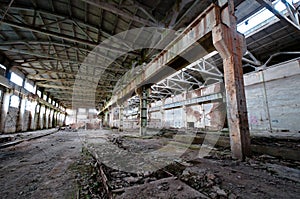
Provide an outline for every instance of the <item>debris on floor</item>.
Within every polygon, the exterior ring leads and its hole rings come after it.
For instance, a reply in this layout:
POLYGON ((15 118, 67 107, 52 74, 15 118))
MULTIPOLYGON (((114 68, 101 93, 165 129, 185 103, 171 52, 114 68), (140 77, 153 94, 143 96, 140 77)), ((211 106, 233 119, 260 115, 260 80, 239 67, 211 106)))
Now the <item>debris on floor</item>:
POLYGON ((138 155, 130 159, 126 159, 123 163, 129 167, 133 165, 142 167, 156 160, 156 151, 168 145, 176 146, 163 150, 167 155, 175 153, 176 147, 186 146, 175 142, 172 136, 160 136, 138 137, 107 130, 96 131, 92 130, 88 132, 79 130, 75 134, 71 131, 62 130, 57 133, 39 139, 28 141, 12 147, 1 149, 0 158, 0 181, 4 186, 0 193, 4 198, 37 198, 41 196, 48 198, 54 197, 63 198, 68 194, 75 198, 99 198, 103 199, 122 198, 164 198, 188 198, 192 199, 203 198, 221 199, 226 198, 232 199, 243 198, 298 198, 300 194, 300 185, 299 180, 300 162, 281 158, 265 154, 256 154, 242 162, 231 158, 229 147, 212 147, 210 153, 202 159, 198 157, 199 147, 187 147, 180 157, 171 160, 165 165, 155 170, 142 170, 138 172, 131 172, 130 170, 114 168, 111 163, 129 152, 143 154, 154 153, 153 159, 146 158, 142 155, 138 155), (112 155, 118 149, 120 154, 112 155), (104 155, 111 152, 110 156, 102 156, 104 155))

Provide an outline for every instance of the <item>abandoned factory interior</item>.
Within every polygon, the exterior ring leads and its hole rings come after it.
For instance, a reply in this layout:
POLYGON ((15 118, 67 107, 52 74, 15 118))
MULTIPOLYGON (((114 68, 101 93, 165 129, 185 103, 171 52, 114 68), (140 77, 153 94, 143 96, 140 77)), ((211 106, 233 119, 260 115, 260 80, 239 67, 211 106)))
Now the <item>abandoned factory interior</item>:
POLYGON ((300 0, 0 0, 0 198, 7 199, 29 198, 103 199, 253 199, 300 199, 300 0))

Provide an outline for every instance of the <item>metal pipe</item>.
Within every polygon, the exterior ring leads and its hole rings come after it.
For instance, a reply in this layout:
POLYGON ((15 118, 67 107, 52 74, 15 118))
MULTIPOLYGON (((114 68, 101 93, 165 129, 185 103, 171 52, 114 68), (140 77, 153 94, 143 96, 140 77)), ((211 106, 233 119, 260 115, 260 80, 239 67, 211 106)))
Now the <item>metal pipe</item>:
POLYGON ((279 55, 283 55, 283 54, 287 55, 291 55, 298 54, 300 55, 300 52, 279 52, 277 53, 276 53, 270 56, 270 58, 266 61, 262 67, 265 68, 268 63, 275 57, 279 55))

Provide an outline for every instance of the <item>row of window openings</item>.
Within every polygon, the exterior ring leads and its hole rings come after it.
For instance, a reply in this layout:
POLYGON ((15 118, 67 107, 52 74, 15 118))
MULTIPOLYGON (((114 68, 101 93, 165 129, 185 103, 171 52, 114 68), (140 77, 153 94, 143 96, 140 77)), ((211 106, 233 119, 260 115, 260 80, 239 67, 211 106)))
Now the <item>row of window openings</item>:
MULTIPOLYGON (((12 72, 11 74, 10 81, 20 86, 22 86, 23 82, 23 78, 16 74, 17 73, 12 72)), ((36 89, 37 88, 30 83, 26 81, 25 80, 24 88, 28 91, 32 93, 35 93, 36 89)), ((50 98, 48 98, 48 100, 46 95, 43 95, 43 99, 46 101, 47 101, 51 104, 57 107, 59 107, 58 103, 57 103, 53 100, 50 98)), ((37 94, 40 98, 42 95, 41 91, 37 90, 37 94)), ((19 96, 14 96, 17 97, 19 96)))
MULTIPOLYGON (((12 95, 10 101, 10 106, 16 108, 18 108, 20 102, 20 98, 18 96, 14 95, 12 95)), ((37 102, 33 102, 29 100, 26 100, 26 107, 25 109, 29 111, 32 110, 36 109, 35 108, 35 106, 38 111, 39 109, 39 105, 35 105, 37 104, 37 102)), ((44 109, 46 108, 42 107, 41 108, 41 112, 44 112, 44 109)))

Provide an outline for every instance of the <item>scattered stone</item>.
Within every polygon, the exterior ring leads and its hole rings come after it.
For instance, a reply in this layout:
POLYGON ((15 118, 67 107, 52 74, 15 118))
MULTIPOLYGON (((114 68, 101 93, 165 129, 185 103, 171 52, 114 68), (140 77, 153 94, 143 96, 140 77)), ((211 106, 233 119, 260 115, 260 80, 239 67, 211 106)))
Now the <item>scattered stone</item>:
POLYGON ((264 159, 276 159, 276 157, 264 154, 262 155, 260 155, 259 158, 264 159))
POLYGON ((125 181, 129 183, 129 184, 139 182, 137 181, 141 180, 140 176, 139 178, 136 178, 131 176, 129 177, 124 178, 125 181))
POLYGON ((211 180, 215 180, 216 178, 216 176, 215 175, 211 173, 207 173, 206 175, 207 179, 211 180))
POLYGON ((179 185, 177 188, 178 192, 179 191, 183 190, 183 186, 179 185))
POLYGON ((193 164, 183 161, 179 163, 186 167, 189 167, 193 165, 193 164))
POLYGON ((142 176, 147 177, 151 175, 151 172, 149 171, 147 171, 142 174, 144 175, 142 176))
POLYGON ((243 185, 237 185, 238 188, 243 188, 244 190, 245 186, 243 185))
POLYGON ((164 182, 160 184, 157 188, 160 190, 167 191, 169 188, 168 182, 164 182))
POLYGON ((224 190, 217 186, 213 186, 213 190, 220 196, 227 197, 227 194, 224 190))
POLYGON ((235 194, 231 193, 230 193, 228 197, 228 199, 237 199, 238 198, 235 194))
POLYGON ((209 194, 210 198, 214 199, 217 198, 218 194, 214 192, 213 192, 209 194))

